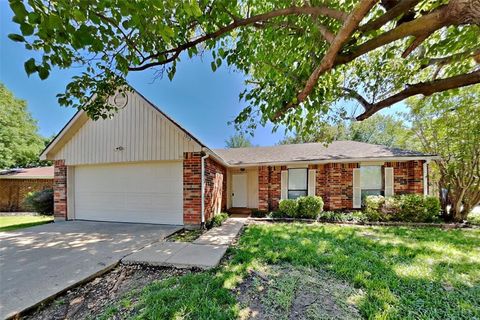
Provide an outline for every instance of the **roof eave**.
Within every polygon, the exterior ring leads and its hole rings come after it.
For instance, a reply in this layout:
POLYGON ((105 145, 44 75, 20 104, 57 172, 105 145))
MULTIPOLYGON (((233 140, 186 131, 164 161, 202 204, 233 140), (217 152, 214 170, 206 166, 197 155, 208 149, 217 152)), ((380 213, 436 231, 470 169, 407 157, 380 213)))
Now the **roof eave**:
POLYGON ((266 162, 246 163, 227 163, 227 167, 243 167, 266 166, 296 165, 301 164, 316 164, 339 163, 364 162, 387 161, 401 161, 424 160, 439 160, 441 157, 434 155, 424 155, 420 156, 407 156, 385 157, 354 158, 334 159, 303 160, 289 161, 266 162))

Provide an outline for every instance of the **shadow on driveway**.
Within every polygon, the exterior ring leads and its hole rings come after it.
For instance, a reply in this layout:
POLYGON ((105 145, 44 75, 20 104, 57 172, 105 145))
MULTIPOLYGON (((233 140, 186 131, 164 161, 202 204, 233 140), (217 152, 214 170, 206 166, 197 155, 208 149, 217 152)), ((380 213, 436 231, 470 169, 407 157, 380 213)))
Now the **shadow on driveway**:
POLYGON ((29 308, 58 293, 72 286, 116 265, 120 259, 150 244, 161 240, 182 228, 177 226, 119 223, 76 221, 69 221, 38 226, 16 231, 0 233, 0 318, 8 317, 29 308))

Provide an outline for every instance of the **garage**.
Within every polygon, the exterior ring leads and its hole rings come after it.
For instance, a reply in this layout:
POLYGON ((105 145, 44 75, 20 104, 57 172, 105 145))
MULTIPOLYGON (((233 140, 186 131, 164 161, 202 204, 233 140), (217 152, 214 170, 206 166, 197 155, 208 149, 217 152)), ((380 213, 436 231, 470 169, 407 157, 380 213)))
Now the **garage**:
POLYGON ((93 165, 75 166, 74 171, 74 219, 120 222, 150 223, 179 225, 183 224, 183 169, 181 161, 161 161, 155 162, 93 165))

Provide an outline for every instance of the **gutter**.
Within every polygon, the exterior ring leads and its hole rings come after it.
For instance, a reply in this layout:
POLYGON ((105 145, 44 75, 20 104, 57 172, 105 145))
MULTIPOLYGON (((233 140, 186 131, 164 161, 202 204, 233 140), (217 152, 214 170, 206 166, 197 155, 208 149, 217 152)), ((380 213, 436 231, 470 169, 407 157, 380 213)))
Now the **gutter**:
POLYGON ((205 225, 205 161, 209 156, 209 154, 205 154, 207 155, 202 156, 201 161, 201 227, 202 229, 205 225))

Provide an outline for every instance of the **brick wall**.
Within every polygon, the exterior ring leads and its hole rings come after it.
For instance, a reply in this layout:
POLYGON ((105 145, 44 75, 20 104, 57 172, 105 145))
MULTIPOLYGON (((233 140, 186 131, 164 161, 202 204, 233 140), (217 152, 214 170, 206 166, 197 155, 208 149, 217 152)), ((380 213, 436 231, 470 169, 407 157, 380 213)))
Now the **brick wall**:
POLYGON ((259 166, 258 169, 258 176, 259 180, 258 182, 259 194, 258 192, 259 199, 258 203, 259 207, 258 209, 263 211, 276 210, 281 197, 281 171, 287 169, 286 166, 259 166))
POLYGON ((258 209, 264 211, 268 211, 269 209, 269 190, 268 186, 269 182, 269 167, 267 166, 259 166, 258 169, 258 198, 259 196, 258 205, 258 209))
MULTIPOLYGON (((316 195, 323 197, 325 210, 353 209, 353 169, 359 167, 359 163, 331 163, 329 164, 309 165, 309 169, 316 169, 316 195)), ((406 162, 386 162, 385 167, 394 167, 394 190, 395 194, 415 193, 423 194, 423 161, 410 161, 406 162)), ((258 167, 259 177, 259 210, 274 210, 278 209, 278 203, 281 197, 281 171, 288 169, 284 166, 271 167, 265 166, 258 167)))
POLYGON ((353 169, 358 167, 358 163, 331 163, 333 164, 317 165, 310 165, 308 169, 316 169, 316 195, 321 196, 324 202, 324 206, 325 210, 334 210, 352 208, 353 206, 353 169))
POLYGON ((197 225, 201 224, 201 158, 202 156, 200 152, 191 152, 187 153, 184 153, 183 168, 183 205, 184 209, 183 218, 184 225, 197 225))
POLYGON ((53 179, 0 179, 0 211, 10 211, 14 212, 23 211, 29 210, 23 206, 23 202, 28 193, 48 189, 53 189, 53 179))
POLYGON ((207 222, 213 215, 222 211, 226 211, 226 197, 227 193, 226 189, 227 185, 226 178, 226 169, 221 165, 212 159, 208 157, 205 161, 205 218, 207 222))
POLYGON ((54 218, 57 220, 65 220, 67 217, 67 167, 65 164, 64 160, 55 160, 54 165, 54 180, 53 184, 54 194, 54 218))
POLYGON ((423 194, 423 161, 409 161, 405 162, 386 162, 385 167, 394 167, 394 194, 405 194, 414 193, 423 194))

